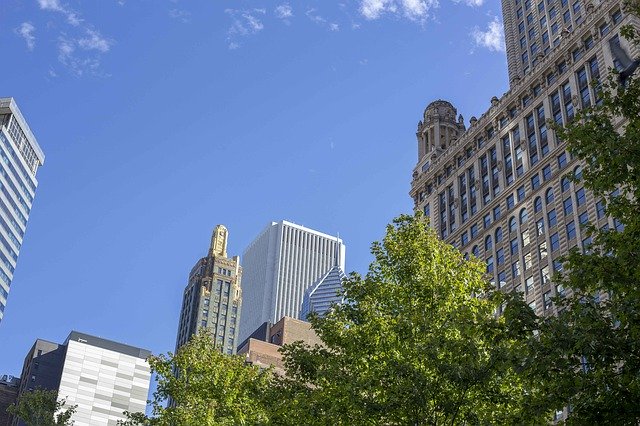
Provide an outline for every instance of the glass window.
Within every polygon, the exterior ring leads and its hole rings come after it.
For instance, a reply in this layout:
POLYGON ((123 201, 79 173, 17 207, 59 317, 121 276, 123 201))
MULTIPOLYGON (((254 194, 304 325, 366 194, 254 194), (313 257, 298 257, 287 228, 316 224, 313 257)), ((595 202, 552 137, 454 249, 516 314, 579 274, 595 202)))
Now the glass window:
POLYGON ((495 208, 494 206, 493 212, 494 220, 496 220, 500 219, 501 215, 501 213, 500 206, 496 206, 495 208))
POLYGON ((567 239, 570 240, 575 238, 576 236, 575 224, 573 220, 566 225, 567 239))
POLYGON ((539 213, 542 209, 542 201, 540 197, 536 197, 536 198, 534 201, 534 213, 539 213))
POLYGON ((487 259, 487 273, 493 273, 494 269, 494 263, 493 256, 489 256, 487 259))
POLYGON ((487 213, 488 214, 484 215, 483 220, 484 227, 485 229, 489 227, 491 223, 491 215, 487 213))
POLYGON ((543 219, 539 219, 536 223, 537 233, 538 236, 540 236, 544 234, 544 221, 543 219))
POLYGON ((555 209, 552 209, 548 214, 548 221, 549 227, 555 226, 557 223, 557 218, 556 214, 555 209))
POLYGON ((546 202, 548 205, 554 202, 554 195, 553 190, 554 189, 550 188, 546 191, 546 202))
POLYGON ((526 194, 524 184, 517 189, 518 202, 520 202, 524 199, 526 194))
POLYGON ((558 233, 554 233, 550 238, 551 244, 551 251, 553 252, 559 249, 560 246, 558 233))
POLYGON ((495 240, 496 244, 500 243, 501 242, 503 237, 502 235, 502 231, 501 227, 498 227, 495 232, 495 240))
POLYGON ((500 265, 504 264, 504 250, 501 248, 496 251, 496 256, 497 264, 500 265))
POLYGON ((461 234, 461 242, 462 246, 466 245, 469 241, 468 234, 466 231, 461 234))
MULTIPOLYGON (((533 291, 534 289, 534 281, 532 276, 530 277, 528 277, 525 282, 526 290, 527 294, 533 291)), ((534 304, 532 308, 535 312, 535 301, 534 304)))
POLYGON ((528 220, 528 216, 526 208, 520 211, 520 215, 519 216, 521 225, 526 224, 528 220))
POLYGON ((582 178, 582 170, 580 166, 577 166, 574 170, 574 178, 576 181, 580 181, 582 178))
POLYGON ((513 208, 515 204, 515 199, 513 194, 512 194, 508 196, 506 200, 507 205, 507 209, 509 210, 513 208))
POLYGON ((540 244, 539 245, 539 256, 540 260, 546 258, 547 254, 547 250, 546 241, 544 241, 540 244))
POLYGON ((512 256, 517 254, 519 249, 519 243, 517 238, 515 238, 510 241, 510 252, 512 256))
POLYGON ((561 181, 561 186, 562 192, 566 192, 570 187, 570 180, 565 176, 564 176, 561 181))
POLYGON ((576 191, 576 200, 577 206, 579 206, 583 205, 586 201, 586 196, 584 188, 581 188, 576 191))
POLYGON ((566 152, 564 152, 557 157, 558 163, 558 168, 560 169, 564 168, 567 164, 567 157, 566 152))
POLYGON ((485 251, 488 251, 492 249, 492 240, 491 236, 487 236, 485 239, 485 251))
POLYGON ((579 223, 582 225, 586 224, 588 221, 588 212, 585 211, 579 215, 579 223))
POLYGON ((620 10, 616 10, 612 15, 612 19, 614 24, 616 25, 621 22, 622 18, 622 14, 620 10))
POLYGON ((509 230, 510 232, 514 232, 517 228, 516 218, 512 217, 509 220, 509 230))
MULTIPOLYGON (((545 310, 550 309, 552 305, 551 297, 551 291, 548 291, 543 294, 543 302, 544 308, 545 310)), ((543 276, 543 281, 544 279, 544 274, 543 276)), ((548 276, 547 279, 548 281, 548 276)))
POLYGON ((596 209, 597 217, 598 219, 602 219, 605 215, 605 208, 604 204, 602 200, 601 200, 596 203, 596 209))
POLYGON ((526 271, 532 268, 533 262, 531 253, 529 252, 524 255, 524 270, 526 271))
POLYGON ((567 216, 571 214, 573 210, 571 197, 567 197, 569 198, 564 199, 563 203, 563 207, 565 216, 567 216))
POLYGON ((552 175, 551 165, 546 165, 543 169, 543 180, 546 181, 550 179, 552 175))
POLYGON ((538 174, 535 174, 531 179, 532 190, 536 190, 540 185, 540 179, 538 174))
POLYGON ((520 276, 521 271, 520 270, 519 262, 517 261, 513 263, 512 264, 512 275, 514 278, 520 276))
POLYGON ((472 250, 472 254, 476 257, 479 257, 479 249, 477 245, 475 246, 474 246, 472 250))

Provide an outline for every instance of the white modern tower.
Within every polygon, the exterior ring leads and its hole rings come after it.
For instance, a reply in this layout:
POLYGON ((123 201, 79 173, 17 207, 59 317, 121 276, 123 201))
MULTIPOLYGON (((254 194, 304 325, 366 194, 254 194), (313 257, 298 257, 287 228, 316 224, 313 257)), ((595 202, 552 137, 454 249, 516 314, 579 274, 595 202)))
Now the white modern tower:
POLYGON ((38 167, 44 163, 44 155, 35 138, 17 106, 13 98, 0 98, 0 175, 0 321, 2 320, 13 275, 24 236, 37 185, 36 174, 38 167))
POLYGON ((345 246, 340 238, 322 233, 287 221, 270 223, 247 248, 243 256, 243 279, 242 283, 243 311, 240 321, 239 341, 241 342, 265 322, 274 324, 284 316, 299 318, 305 291, 337 264, 341 269, 345 270, 345 246))

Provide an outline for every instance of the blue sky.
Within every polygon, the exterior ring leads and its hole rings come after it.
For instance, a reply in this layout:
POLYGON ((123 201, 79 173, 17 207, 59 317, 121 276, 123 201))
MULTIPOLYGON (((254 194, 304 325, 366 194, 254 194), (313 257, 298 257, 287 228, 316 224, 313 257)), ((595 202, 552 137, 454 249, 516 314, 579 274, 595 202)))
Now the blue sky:
POLYGON ((466 118, 484 113, 493 97, 507 91, 507 77, 498 0, 354 0, 339 2, 320 1, 160 0, 3 0, 0 4, 0 44, 3 58, 0 96, 14 96, 48 158, 37 175, 40 182, 0 332, 0 373, 19 374, 24 356, 36 337, 61 342, 72 329, 162 352, 174 349, 181 295, 191 266, 206 253, 213 226, 224 223, 230 231, 230 254, 239 254, 271 220, 285 219, 329 233, 339 233, 347 245, 347 270, 365 272, 371 258, 368 245, 383 235, 385 225, 395 216, 413 209, 408 193, 416 154, 415 129, 427 104, 440 97, 451 101, 466 118))

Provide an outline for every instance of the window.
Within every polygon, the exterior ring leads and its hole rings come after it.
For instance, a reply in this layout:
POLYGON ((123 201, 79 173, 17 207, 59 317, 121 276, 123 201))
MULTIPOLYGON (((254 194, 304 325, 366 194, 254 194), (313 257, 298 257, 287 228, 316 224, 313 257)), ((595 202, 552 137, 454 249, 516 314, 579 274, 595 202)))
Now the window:
POLYGON ((487 258, 487 273, 493 273, 494 269, 494 265, 493 256, 489 256, 491 257, 487 258))
POLYGON ((580 181, 582 178, 582 171, 580 166, 577 166, 574 170, 574 178, 576 181, 580 181))
POLYGON ((584 188, 581 188, 576 191, 576 202, 577 206, 579 206, 583 205, 586 201, 586 196, 584 188))
POLYGON ((472 250, 472 254, 476 257, 479 257, 479 249, 477 245, 475 246, 474 246, 472 250))
POLYGON ((510 241, 510 252, 512 256, 517 254, 519 249, 519 245, 518 240, 519 239, 515 238, 510 241))
POLYGON ((502 271, 498 272, 498 283, 497 287, 500 288, 506 284, 506 273, 505 271, 502 271))
POLYGON ((557 218, 556 214, 555 209, 552 209, 548 214, 548 226, 551 227, 555 226, 557 223, 557 218))
POLYGON ((585 211, 579 215, 579 223, 582 225, 586 224, 588 221, 588 213, 585 211))
POLYGON ((548 284, 550 281, 549 267, 548 266, 544 266, 541 270, 541 274, 542 282, 543 285, 548 284))
POLYGON ((561 188, 563 193, 570 189, 570 180, 565 176, 564 176, 561 181, 561 188))
POLYGON ((534 213, 539 213, 542 209, 542 201, 540 197, 536 197, 536 198, 534 201, 534 213))
POLYGON ((567 164, 567 157, 566 152, 564 152, 557 157, 558 163, 558 168, 560 169, 564 168, 567 164))
POLYGON ((525 271, 531 269, 533 264, 532 261, 532 256, 530 252, 524 255, 524 269, 525 271))
POLYGON ((605 208, 604 204, 602 200, 601 200, 596 203, 596 209, 597 217, 598 219, 602 219, 605 215, 605 208))
POLYGON ((496 255, 497 265, 501 265, 504 264, 504 250, 501 248, 496 251, 496 255))
POLYGON ((478 233, 478 226, 477 224, 473 224, 470 229, 472 239, 476 237, 478 233))
POLYGON ((545 232, 544 225, 544 221, 543 219, 539 219, 536 223, 537 235, 539 236, 544 235, 544 230, 545 232))
POLYGON ((528 220, 528 216, 527 211, 526 209, 522 209, 520 212, 519 217, 520 221, 520 225, 526 224, 528 220))
POLYGON ((620 10, 617 10, 611 15, 614 25, 616 25, 620 23, 622 19, 622 14, 620 10))
POLYGON ((536 174, 531 178, 531 182, 532 190, 536 190, 540 185, 540 179, 538 174, 536 174))
POLYGON ((540 260, 543 260, 547 255, 547 250, 546 241, 539 244, 539 256, 540 260))
POLYGON ((543 169, 543 180, 546 181, 550 179, 552 175, 551 165, 546 165, 543 169))
POLYGON ((512 264, 512 275, 514 278, 520 276, 521 271, 520 270, 519 262, 517 261, 513 263, 512 264))
POLYGON ((517 198, 518 202, 520 202, 524 199, 526 194, 524 184, 517 189, 517 198))
POLYGON ((592 243, 592 239, 590 236, 582 240, 582 244, 583 250, 587 253, 591 252, 590 251, 590 247, 592 243))
POLYGON ((514 207, 515 203, 514 195, 512 194, 508 196, 506 200, 508 210, 512 209, 514 207))
POLYGON ((614 221, 614 227, 617 232, 621 232, 623 231, 625 227, 624 225, 619 219, 615 218, 614 217, 613 223, 614 221))
POLYGON ((509 220, 509 231, 512 232, 516 231, 517 227, 516 219, 513 217, 512 216, 509 220))
POLYGON ((491 236, 487 236, 485 239, 485 251, 488 251, 492 249, 492 240, 491 236))
POLYGON ((528 230, 524 230, 521 235, 522 239, 523 247, 526 247, 530 242, 530 240, 528 230))
POLYGON ((553 263, 553 269, 555 272, 559 272, 563 270, 562 262, 558 260, 554 260, 553 263))
POLYGON ((563 202, 563 207, 565 216, 567 216, 571 214, 573 210, 571 197, 567 197, 563 202))
POLYGON ((485 229, 489 227, 491 223, 491 218, 490 214, 486 214, 483 218, 484 227, 485 229))
POLYGON ((550 308, 551 308, 552 304, 551 297, 551 291, 548 291, 543 294, 543 301, 544 309, 546 310, 550 308))
POLYGON ((503 234, 502 236, 502 231, 501 227, 498 227, 495 232, 495 240, 496 244, 502 242, 503 234))
POLYGON ((567 239, 570 240, 574 239, 576 236, 575 224, 573 220, 566 225, 566 227, 567 239))
MULTIPOLYGON (((528 294, 534 290, 534 282, 533 277, 528 277, 525 282, 526 293, 528 294)), ((535 302, 533 308, 535 311, 535 302)))
POLYGON ((550 188, 546 191, 546 204, 548 205, 554 202, 554 195, 553 190, 554 189, 550 188))
POLYGON ((468 237, 468 233, 466 231, 461 234, 461 245, 464 246, 468 243, 469 239, 468 237))
POLYGON ((559 249, 560 246, 558 233, 554 233, 550 238, 551 244, 551 251, 553 252, 559 249))
POLYGON ((494 206, 493 212, 494 220, 496 220, 500 219, 501 215, 501 213, 500 206, 496 206, 495 208, 494 206))

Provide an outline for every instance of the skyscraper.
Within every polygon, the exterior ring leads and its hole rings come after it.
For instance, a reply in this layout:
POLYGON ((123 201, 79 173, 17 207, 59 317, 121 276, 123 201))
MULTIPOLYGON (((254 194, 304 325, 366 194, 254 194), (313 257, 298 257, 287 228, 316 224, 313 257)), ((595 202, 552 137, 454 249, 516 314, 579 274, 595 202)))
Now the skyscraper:
POLYGON ((270 223, 247 248, 243 256, 244 274, 243 284, 244 312, 240 324, 240 343, 265 322, 275 323, 285 316, 299 318, 305 290, 337 264, 343 271, 345 267, 345 248, 341 239, 286 221, 270 223))
POLYGON ((343 299, 341 293, 343 288, 342 281, 347 277, 341 267, 336 265, 307 289, 304 296, 300 315, 300 319, 306 320, 309 314, 313 312, 322 317, 330 310, 332 305, 342 303, 343 299))
MULTIPOLYGON (((25 359, 20 384, 18 399, 26 392, 39 388, 58 391, 58 399, 66 399, 66 406, 78 405, 76 411, 71 418, 76 426, 116 425, 119 420, 127 420, 124 411, 145 413, 151 374, 147 361, 150 351, 78 332, 72 331, 63 345, 38 339, 33 346, 25 359)), ((14 425, 23 425, 18 419, 14 419, 14 425)))
POLYGON ((467 255, 473 254, 487 263, 487 272, 497 287, 522 292, 529 305, 539 313, 550 314, 555 312, 551 296, 562 295, 565 289, 552 283, 551 276, 562 267, 559 258, 574 246, 584 251, 592 241, 580 226, 589 222, 601 228, 622 226, 616 219, 605 216, 603 203, 570 176, 581 174, 581 164, 566 151, 566 146, 549 127, 552 122, 563 126, 574 118, 575 110, 601 102, 594 86, 609 68, 617 64, 611 51, 611 43, 618 43, 635 58, 639 53, 619 35, 621 26, 630 23, 637 25, 636 18, 624 14, 620 1, 557 1, 503 0, 503 6, 509 73, 512 87, 501 98, 493 97, 489 110, 478 119, 472 116, 468 130, 454 107, 447 101, 435 101, 427 106, 417 129, 418 161, 413 173, 411 193, 416 209, 423 211, 443 239, 454 245, 467 255))
POLYGON ((238 342, 239 322, 241 312, 242 298, 241 286, 242 270, 238 256, 227 258, 227 252, 228 230, 222 225, 217 225, 212 234, 211 243, 207 256, 199 260, 192 269, 189 275, 189 280, 184 292, 176 345, 176 351, 182 346, 188 342, 189 338, 202 328, 207 329, 215 339, 216 346, 222 351, 231 354, 235 353, 238 342))
POLYGON ((0 165, 0 239, 0 322, 2 321, 10 287, 34 198, 37 185, 36 174, 38 169, 44 162, 44 155, 35 138, 17 106, 13 98, 0 98, 0 154, 2 161, 0 165))

